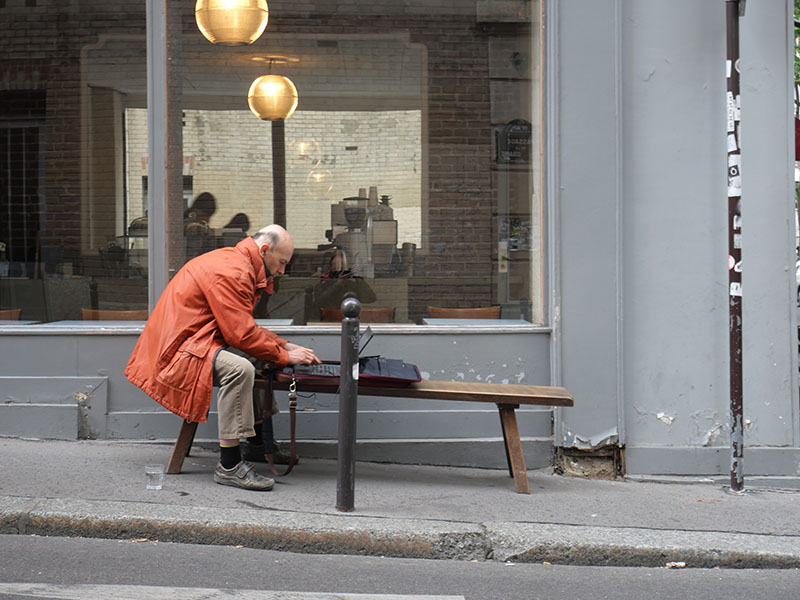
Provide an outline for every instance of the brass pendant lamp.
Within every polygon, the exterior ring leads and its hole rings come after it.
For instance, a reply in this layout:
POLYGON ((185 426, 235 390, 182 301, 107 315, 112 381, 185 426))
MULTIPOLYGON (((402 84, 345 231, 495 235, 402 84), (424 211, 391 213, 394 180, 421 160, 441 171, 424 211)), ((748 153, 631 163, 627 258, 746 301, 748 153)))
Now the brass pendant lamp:
POLYGON ((267 26, 269 10, 266 0, 197 0, 195 8, 196 23, 203 36, 212 43, 225 46, 241 46, 251 44, 261 36, 267 26))
POLYGON ((248 103, 251 111, 262 120, 275 120, 288 118, 295 110, 298 104, 298 93, 296 87, 290 79, 280 75, 268 74, 257 78, 250 87, 248 95, 248 103))

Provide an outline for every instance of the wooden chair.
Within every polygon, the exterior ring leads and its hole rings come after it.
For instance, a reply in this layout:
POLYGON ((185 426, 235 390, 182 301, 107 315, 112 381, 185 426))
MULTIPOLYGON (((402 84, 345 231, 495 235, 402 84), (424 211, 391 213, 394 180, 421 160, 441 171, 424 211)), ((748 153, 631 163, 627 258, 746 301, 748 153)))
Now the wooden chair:
POLYGON ((148 318, 148 309, 134 310, 103 310, 82 308, 82 316, 83 320, 111 320, 140 321, 146 321, 148 318))
POLYGON ((497 306, 491 306, 471 308, 458 308, 438 307, 428 306, 428 313, 431 318, 452 318, 475 319, 500 319, 501 306, 497 306))
POLYGON ((15 309, 10 309, 0 310, 0 320, 19 320, 20 318, 21 309, 17 308, 15 309))
MULTIPOLYGON (((361 323, 395 323, 395 307, 388 307, 386 308, 368 308, 362 309, 358 316, 361 323)), ((342 310, 338 309, 331 309, 321 308, 321 321, 341 322, 343 318, 342 310)))

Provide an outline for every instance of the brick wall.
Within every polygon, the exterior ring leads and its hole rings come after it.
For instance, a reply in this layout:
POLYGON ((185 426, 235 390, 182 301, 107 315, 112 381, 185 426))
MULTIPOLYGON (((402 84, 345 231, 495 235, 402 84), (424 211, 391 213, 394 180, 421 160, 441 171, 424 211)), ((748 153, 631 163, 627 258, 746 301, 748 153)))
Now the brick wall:
MULTIPOLYGON (((71 262, 77 272, 82 272, 85 253, 97 255, 97 248, 107 242, 106 234, 92 240, 92 219, 108 219, 107 210, 93 210, 89 199, 92 182, 86 159, 89 154, 88 135, 91 100, 86 86, 82 84, 82 53, 97 45, 101 33, 113 33, 117 35, 140 35, 144 46, 145 4, 113 3, 100 1, 77 3, 38 0, 31 2, 8 0, 0 14, 0 26, 5 33, 0 39, 0 94, 10 91, 28 93, 34 99, 39 91, 44 92, 44 104, 41 111, 31 117, 31 124, 39 128, 42 150, 36 169, 39 173, 36 195, 44 209, 30 209, 38 220, 40 238, 37 255, 46 272, 54 272, 58 263, 71 262)), ((20 114, 3 114, 12 122, 20 120, 20 114)), ((114 210, 117 198, 102 200, 114 210)), ((119 65, 118 68, 132 69, 135 65, 119 65)), ((96 149, 102 152, 102 144, 96 149)))

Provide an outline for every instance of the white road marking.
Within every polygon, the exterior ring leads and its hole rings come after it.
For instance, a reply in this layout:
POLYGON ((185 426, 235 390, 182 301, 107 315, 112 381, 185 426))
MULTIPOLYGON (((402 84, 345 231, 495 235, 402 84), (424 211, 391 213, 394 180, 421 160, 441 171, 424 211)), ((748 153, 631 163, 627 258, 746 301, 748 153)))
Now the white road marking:
POLYGON ((71 585, 24 583, 0 583, 0 600, 6 595, 12 595, 16 598, 23 598, 55 600, 144 600, 148 599, 169 600, 229 600, 234 597, 238 600, 465 600, 463 596, 370 594, 328 593, 226 589, 123 585, 99 585, 83 584, 71 585))

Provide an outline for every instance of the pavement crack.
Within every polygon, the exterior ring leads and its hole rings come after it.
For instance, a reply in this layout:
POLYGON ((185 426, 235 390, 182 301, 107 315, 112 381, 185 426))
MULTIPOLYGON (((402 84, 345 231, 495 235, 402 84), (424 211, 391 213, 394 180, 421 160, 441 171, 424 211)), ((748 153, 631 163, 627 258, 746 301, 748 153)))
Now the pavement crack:
POLYGON ((286 511, 278 508, 267 506, 260 505, 249 501, 238 499, 237 503, 248 507, 260 510, 264 510, 278 512, 293 512, 291 511, 286 511))
POLYGON ((532 525, 570 527, 578 529, 584 529, 588 527, 599 529, 612 530, 629 530, 652 531, 674 532, 683 533, 701 533, 720 534, 743 535, 755 535, 771 537, 781 537, 800 538, 800 534, 794 533, 760 532, 740 530, 706 529, 697 528, 695 529, 690 529, 671 527, 646 526, 634 525, 611 525, 575 523, 552 521, 515 521, 509 523, 516 523, 522 525, 532 525))

